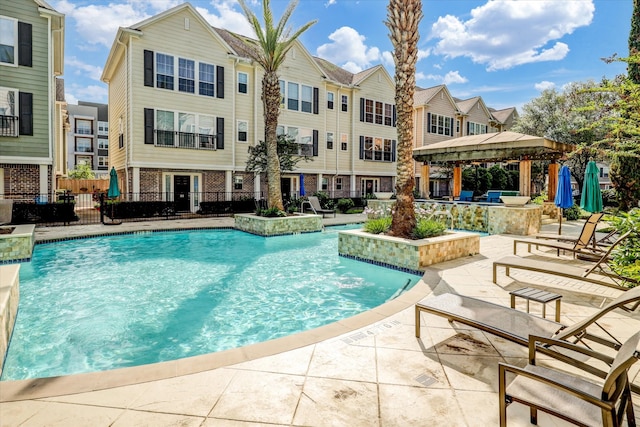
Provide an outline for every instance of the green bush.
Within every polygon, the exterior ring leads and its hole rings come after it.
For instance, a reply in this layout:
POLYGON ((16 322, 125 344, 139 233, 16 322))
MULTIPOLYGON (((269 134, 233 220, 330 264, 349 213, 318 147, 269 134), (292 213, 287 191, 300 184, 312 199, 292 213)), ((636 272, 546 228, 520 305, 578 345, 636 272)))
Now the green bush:
POLYGON ((343 198, 339 199, 336 205, 336 207, 340 212, 345 213, 352 209, 355 205, 352 199, 348 198, 343 198))
POLYGON ((355 208, 355 207, 351 209, 350 209, 345 213, 350 214, 358 214, 363 213, 364 209, 365 208, 359 207, 355 208))
POLYGON ((571 208, 564 209, 564 217, 568 220, 576 220, 580 219, 582 215, 582 211, 580 207, 579 206, 574 204, 571 208))
POLYGON ((333 209, 334 205, 333 201, 331 199, 327 193, 320 191, 321 192, 317 192, 313 195, 317 197, 321 207, 324 209, 333 209))
POLYGON ((376 234, 386 233, 391 227, 392 219, 389 215, 381 218, 371 219, 365 222, 364 226, 364 230, 369 233, 376 234))
POLYGON ((532 198, 531 202, 534 204, 541 205, 547 200, 548 194, 546 190, 537 195, 536 197, 532 198))
POLYGON ((614 154, 610 167, 610 178, 612 183, 616 189, 618 202, 620 209, 625 210, 635 207, 640 199, 640 168, 637 167, 640 162, 640 155, 624 152, 619 152, 614 154))
POLYGON ((640 281, 640 208, 635 208, 626 213, 622 212, 615 216, 607 217, 607 219, 616 229, 621 234, 631 231, 630 235, 615 249, 613 253, 612 267, 613 271, 623 277, 631 279, 631 281, 627 281, 630 287, 637 286, 640 281))
POLYGON ((421 219, 417 221, 416 226, 413 232, 413 237, 416 239, 420 239, 438 236, 443 234, 447 226, 442 222, 437 220, 429 219, 421 219))
POLYGON ((277 207, 273 207, 271 208, 263 209, 257 212, 258 216, 269 217, 285 217, 287 213, 281 210, 280 211, 277 207))

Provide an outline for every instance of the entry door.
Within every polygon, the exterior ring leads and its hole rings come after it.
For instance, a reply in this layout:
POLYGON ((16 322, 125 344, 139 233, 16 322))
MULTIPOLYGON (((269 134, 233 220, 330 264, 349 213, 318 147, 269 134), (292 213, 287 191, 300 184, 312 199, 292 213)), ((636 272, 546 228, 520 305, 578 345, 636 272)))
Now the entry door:
POLYGON ((176 206, 177 211, 190 211, 190 176, 174 175, 174 199, 176 206))
POLYGON ((363 186, 362 190, 363 196, 372 196, 374 192, 378 192, 377 184, 378 186, 378 181, 374 179, 363 179, 362 182, 363 186))
POLYGON ((281 180, 281 189, 283 200, 289 200, 291 196, 291 190, 292 186, 291 182, 291 178, 287 177, 282 177, 281 180))

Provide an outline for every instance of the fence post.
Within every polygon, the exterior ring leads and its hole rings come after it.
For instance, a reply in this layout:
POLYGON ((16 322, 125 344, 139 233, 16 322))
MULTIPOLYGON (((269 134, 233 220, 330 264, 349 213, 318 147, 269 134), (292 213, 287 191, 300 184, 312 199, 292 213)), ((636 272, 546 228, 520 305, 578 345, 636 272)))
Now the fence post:
POLYGON ((100 208, 100 221, 103 225, 104 223, 104 210, 106 206, 105 204, 104 197, 104 192, 100 192, 99 194, 100 208))

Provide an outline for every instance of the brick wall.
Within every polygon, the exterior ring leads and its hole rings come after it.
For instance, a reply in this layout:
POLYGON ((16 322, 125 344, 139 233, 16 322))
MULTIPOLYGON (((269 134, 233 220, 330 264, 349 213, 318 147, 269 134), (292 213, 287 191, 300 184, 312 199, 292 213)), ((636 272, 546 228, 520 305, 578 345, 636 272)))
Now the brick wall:
MULTIPOLYGON (((18 195, 23 194, 40 194, 40 169, 39 165, 0 164, 0 169, 4 170, 4 182, 2 183, 4 187, 4 194, 8 197, 14 194, 18 195)), ((50 179, 51 173, 51 168, 49 165, 48 170, 48 188, 45 193, 50 193, 52 190, 50 179)))

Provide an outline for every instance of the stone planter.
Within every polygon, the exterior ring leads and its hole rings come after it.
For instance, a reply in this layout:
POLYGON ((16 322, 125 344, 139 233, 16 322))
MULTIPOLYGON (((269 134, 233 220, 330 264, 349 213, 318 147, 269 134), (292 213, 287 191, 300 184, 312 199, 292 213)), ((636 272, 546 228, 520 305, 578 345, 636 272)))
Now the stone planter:
POLYGON ((489 234, 495 234, 533 235, 540 232, 542 213, 542 206, 534 204, 530 204, 519 207, 497 206, 489 206, 489 234))
POLYGON ((448 232, 444 235, 436 237, 418 240, 405 239, 383 235, 379 235, 368 233, 362 230, 339 231, 338 251, 340 255, 359 260, 407 271, 419 273, 430 265, 467 256, 478 254, 480 246, 480 234, 465 232, 448 232))
POLYGON ((320 215, 300 214, 284 217, 264 217, 253 214, 237 214, 234 216, 236 229, 261 236, 273 236, 312 232, 317 232, 322 230, 322 218, 320 215))
POLYGON ((1 226, 0 229, 11 230, 11 234, 6 234, 0 233, 0 265, 5 264, 9 264, 23 262, 30 262, 35 242, 35 225, 18 225, 16 226, 1 226))
POLYGON ((1 374, 4 361, 14 327, 18 309, 19 297, 19 267, 18 263, 13 265, 0 266, 0 372, 1 374))

